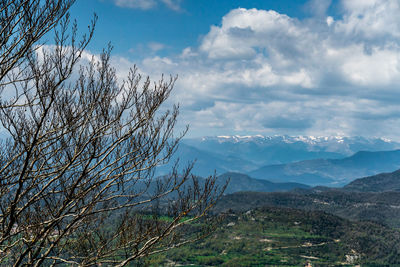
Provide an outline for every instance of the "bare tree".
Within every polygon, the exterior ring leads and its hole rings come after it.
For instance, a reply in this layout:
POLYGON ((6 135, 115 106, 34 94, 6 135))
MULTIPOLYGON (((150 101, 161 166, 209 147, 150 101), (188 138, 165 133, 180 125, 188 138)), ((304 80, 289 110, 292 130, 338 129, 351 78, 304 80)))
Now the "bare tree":
POLYGON ((184 132, 176 137, 173 131, 178 115, 177 105, 163 113, 159 109, 169 96, 176 79, 172 77, 152 83, 149 79, 142 79, 136 68, 131 69, 125 81, 117 81, 115 71, 110 65, 110 47, 97 58, 93 57, 89 63, 79 66, 78 62, 93 34, 94 21, 86 36, 77 42, 75 23, 69 31, 69 18, 67 12, 73 1, 63 0, 28 0, 10 1, 1 1, 0 24, 0 82, 3 95, 0 105, 0 119, 2 127, 7 133, 7 137, 2 139, 0 150, 0 264, 17 266, 62 265, 90 266, 101 263, 122 266, 147 255, 163 251, 188 242, 196 237, 182 236, 181 227, 203 216, 220 195, 213 176, 203 180, 199 180, 190 175, 190 166, 182 173, 178 173, 175 167, 167 177, 154 179, 155 166, 168 162, 184 132), (54 28, 54 45, 43 46, 37 41, 54 28), (168 219, 159 220, 159 214, 168 214, 168 219))
MULTIPOLYGON (((35 44, 47 33, 55 27, 61 18, 63 18, 75 0, 55 0, 51 1, 31 0, 2 0, 0 3, 0 80, 3 81, 4 77, 12 71, 22 66, 26 54, 33 49, 35 44)), ((19 78, 20 71, 18 71, 12 76, 15 78, 10 81, 14 81, 19 78)))

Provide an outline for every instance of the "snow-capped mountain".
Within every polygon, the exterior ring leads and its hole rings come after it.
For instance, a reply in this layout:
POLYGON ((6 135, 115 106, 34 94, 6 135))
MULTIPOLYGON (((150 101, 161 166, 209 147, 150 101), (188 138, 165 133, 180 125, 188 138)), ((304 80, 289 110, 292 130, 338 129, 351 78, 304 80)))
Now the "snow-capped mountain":
POLYGON ((306 136, 302 135, 298 136, 278 135, 271 136, 253 135, 239 136, 241 135, 235 135, 231 136, 208 136, 199 138, 187 139, 185 140, 196 140, 201 142, 216 141, 220 143, 228 142, 237 143, 254 142, 262 144, 262 143, 267 144, 279 143, 279 142, 283 143, 292 144, 298 142, 305 143, 311 145, 321 145, 325 146, 329 144, 339 144, 343 145, 356 144, 373 145, 382 144, 398 146, 400 145, 400 143, 384 138, 369 138, 358 136, 351 137, 341 136, 306 136))
POLYGON ((187 166, 188 162, 196 161, 193 170, 194 175, 207 176, 215 172, 219 175, 226 172, 237 172, 249 174, 252 178, 265 179, 277 182, 291 182, 304 183, 310 185, 341 185, 359 177, 371 175, 381 172, 390 172, 400 168, 400 147, 400 143, 385 139, 379 138, 349 137, 335 136, 325 137, 303 136, 234 136, 226 136, 206 137, 182 140, 181 144, 171 160, 171 164, 160 166, 157 170, 157 174, 166 174, 172 168, 172 164, 178 159, 182 166, 187 166))
POLYGON ((224 136, 206 137, 184 140, 185 143, 200 149, 216 153, 231 154, 238 156, 238 153, 243 156, 249 153, 256 153, 250 157, 257 161, 261 160, 253 157, 260 157, 265 159, 267 163, 284 163, 296 160, 301 160, 319 158, 338 158, 351 155, 359 151, 375 151, 394 150, 400 148, 400 143, 388 139, 380 138, 376 138, 333 136, 289 136, 285 135, 277 136, 263 136, 259 135, 251 136, 242 136, 236 135, 232 136, 224 136), (288 152, 292 151, 297 153, 286 159, 285 157, 281 158, 279 155, 288 154, 284 152, 288 152), (275 158, 265 157, 264 153, 269 154, 274 154, 275 158))

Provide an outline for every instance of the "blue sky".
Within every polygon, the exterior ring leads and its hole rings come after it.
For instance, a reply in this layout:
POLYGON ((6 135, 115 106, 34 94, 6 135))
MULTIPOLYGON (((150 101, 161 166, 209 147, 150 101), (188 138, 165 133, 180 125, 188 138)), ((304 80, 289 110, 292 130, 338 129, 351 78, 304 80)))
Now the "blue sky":
POLYGON ((220 25, 222 17, 230 11, 237 8, 253 8, 269 10, 271 9, 296 18, 308 18, 311 14, 307 1, 299 0, 288 0, 284 1, 268 0, 247 0, 243 1, 221 0, 174 0, 170 1, 154 0, 82 0, 76 2, 71 11, 73 17, 83 26, 89 23, 92 14, 96 13, 99 17, 95 39, 91 44, 92 50, 100 51, 110 40, 114 46, 114 53, 137 60, 147 56, 151 45, 156 43, 164 45, 163 49, 157 51, 159 55, 166 55, 181 52, 185 47, 198 45, 202 37, 208 33, 211 25, 220 25))
POLYGON ((213 0, 78 0, 71 10, 72 17, 77 19, 80 28, 84 30, 94 12, 99 16, 95 36, 88 49, 89 53, 97 54, 111 41, 114 47, 113 60, 119 77, 123 78, 130 66, 136 63, 141 72, 156 80, 163 74, 180 75, 167 106, 179 102, 181 107, 178 129, 190 123, 189 136, 247 134, 273 135, 277 134, 300 135, 352 135, 377 136, 400 140, 400 15, 400 2, 396 0, 315 0, 307 1, 285 0, 249 0, 245 1, 213 0))

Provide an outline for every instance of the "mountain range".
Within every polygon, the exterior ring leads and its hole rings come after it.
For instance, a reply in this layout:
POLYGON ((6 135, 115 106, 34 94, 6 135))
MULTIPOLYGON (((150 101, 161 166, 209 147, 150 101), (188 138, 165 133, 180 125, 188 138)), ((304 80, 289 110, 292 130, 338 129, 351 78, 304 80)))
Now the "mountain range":
POLYGON ((357 179, 353 181, 344 187, 344 190, 350 191, 365 192, 378 192, 395 191, 400 192, 400 170, 389 173, 383 173, 376 175, 357 179))
POLYGON ((224 221, 205 241, 158 259, 160 265, 172 262, 187 265, 209 266, 226 265, 257 266, 290 264, 294 266, 303 266, 310 263, 316 266, 365 264, 369 266, 391 266, 399 263, 400 193, 400 151, 397 143, 382 139, 348 138, 276 137, 272 138, 256 137, 212 137, 201 140, 184 140, 174 157, 185 163, 197 159, 193 172, 207 175, 217 172, 217 186, 224 186, 229 178, 229 183, 223 195, 211 211, 211 217, 223 214, 224 221))
POLYGON ((342 186, 357 178, 373 175, 384 172, 388 172, 396 170, 400 168, 400 150, 382 151, 376 152, 360 151, 349 157, 341 159, 320 159, 301 161, 292 163, 276 165, 269 165, 247 173, 252 177, 260 179, 265 179, 277 182, 293 182, 304 183, 309 185, 342 186))
POLYGON ((400 152, 394 149, 400 148, 400 144, 386 139, 357 137, 343 137, 281 136, 264 137, 260 136, 221 136, 217 137, 208 137, 189 139, 183 139, 175 153, 168 164, 158 167, 156 171, 157 176, 168 174, 175 163, 179 159, 180 169, 195 161, 192 173, 204 177, 215 173, 219 175, 228 172, 244 173, 254 178, 280 183, 292 182, 310 185, 341 186, 357 178, 377 174, 381 172, 389 172, 400 168, 400 152))
POLYGON ((298 183, 275 183, 270 181, 257 179, 252 178, 244 174, 238 173, 229 172, 221 175, 217 177, 217 182, 219 186, 223 186, 229 180, 228 185, 224 192, 225 194, 229 194, 242 191, 272 192, 282 192, 289 191, 295 189, 309 189, 310 187, 304 184, 298 183))
POLYGON ((331 158, 329 159, 341 158, 350 156, 360 151, 382 151, 400 149, 400 144, 391 140, 380 138, 350 137, 332 136, 323 137, 307 136, 289 136, 285 135, 279 136, 263 136, 259 135, 253 136, 237 136, 226 136, 206 137, 187 139, 181 140, 185 144, 194 147, 200 150, 213 153, 218 154, 224 158, 230 156, 248 161, 260 166, 275 164, 281 164, 304 160, 323 158, 331 158))

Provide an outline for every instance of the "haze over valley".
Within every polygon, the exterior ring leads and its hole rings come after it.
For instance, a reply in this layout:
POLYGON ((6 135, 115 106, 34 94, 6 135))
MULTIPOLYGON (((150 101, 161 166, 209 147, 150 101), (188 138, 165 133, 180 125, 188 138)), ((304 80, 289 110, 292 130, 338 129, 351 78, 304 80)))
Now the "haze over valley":
POLYGON ((384 172, 391 172, 400 169, 400 143, 386 139, 376 138, 350 137, 341 137, 337 136, 329 137, 297 136, 221 136, 217 137, 207 137, 191 139, 183 139, 170 164, 158 169, 158 175, 167 174, 177 159, 183 167, 191 162, 195 162, 193 173, 200 176, 206 176, 215 172, 219 175, 228 172, 242 173, 257 179, 283 183, 292 182, 305 184, 311 186, 321 185, 328 186, 342 186, 357 178, 368 176, 384 172))

